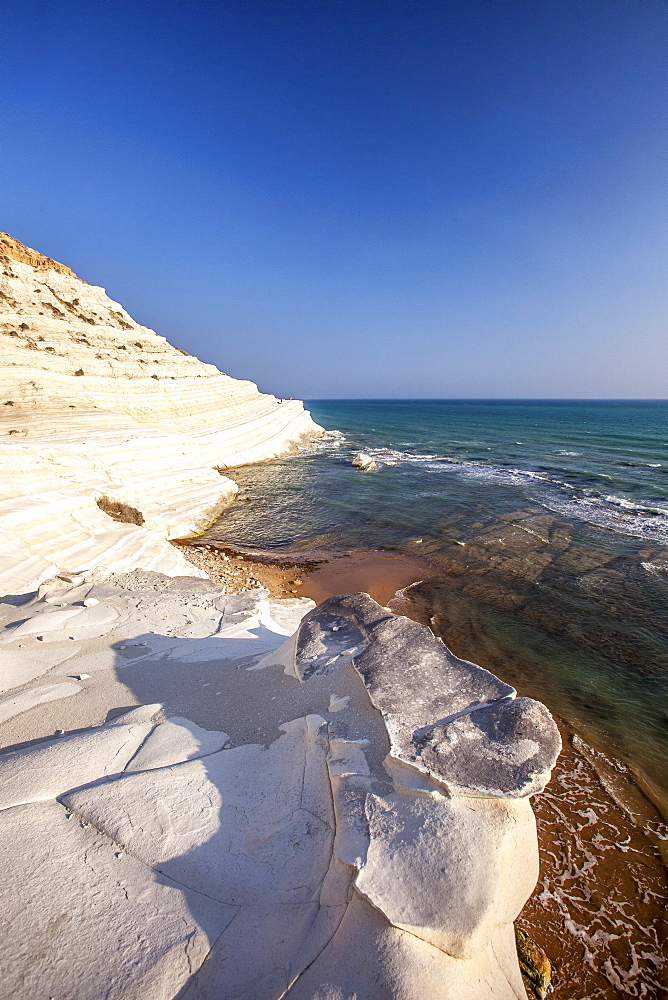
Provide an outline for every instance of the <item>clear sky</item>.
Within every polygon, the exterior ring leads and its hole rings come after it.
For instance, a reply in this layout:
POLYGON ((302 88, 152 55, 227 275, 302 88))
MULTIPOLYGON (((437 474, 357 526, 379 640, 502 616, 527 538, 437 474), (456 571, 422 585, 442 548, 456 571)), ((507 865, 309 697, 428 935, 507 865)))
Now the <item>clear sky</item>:
POLYGON ((86 280, 102 285, 140 321, 233 376, 252 378, 263 390, 299 397, 665 397, 668 393, 666 267, 666 6, 662 0, 68 0, 0 0, 0 229, 69 265, 86 280))

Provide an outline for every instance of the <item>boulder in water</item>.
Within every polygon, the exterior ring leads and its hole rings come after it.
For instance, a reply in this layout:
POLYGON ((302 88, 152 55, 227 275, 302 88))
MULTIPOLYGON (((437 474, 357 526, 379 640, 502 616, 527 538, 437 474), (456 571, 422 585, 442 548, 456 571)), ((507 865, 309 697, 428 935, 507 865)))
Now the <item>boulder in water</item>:
POLYGON ((371 471, 377 468, 376 463, 372 457, 366 453, 360 452, 353 457, 352 462, 353 467, 361 471, 371 471))

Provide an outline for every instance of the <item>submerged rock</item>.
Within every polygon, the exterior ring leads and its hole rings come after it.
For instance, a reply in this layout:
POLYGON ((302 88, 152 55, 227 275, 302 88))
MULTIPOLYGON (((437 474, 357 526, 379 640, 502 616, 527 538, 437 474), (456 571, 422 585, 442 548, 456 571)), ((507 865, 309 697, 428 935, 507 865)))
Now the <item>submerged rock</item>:
POLYGON ((521 929, 516 927, 515 934, 518 957, 522 971, 532 983, 536 997, 540 1000, 545 1000, 550 990, 552 968, 549 959, 543 950, 521 929))

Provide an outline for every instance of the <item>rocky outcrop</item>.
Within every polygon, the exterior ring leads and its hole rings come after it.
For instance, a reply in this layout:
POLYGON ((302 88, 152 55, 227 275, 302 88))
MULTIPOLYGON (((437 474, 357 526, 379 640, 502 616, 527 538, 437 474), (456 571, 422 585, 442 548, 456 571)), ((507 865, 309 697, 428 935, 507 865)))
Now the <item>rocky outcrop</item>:
POLYGON ((211 581, 175 580, 147 573, 46 583, 30 606, 6 605, 0 652, 14 687, 0 702, 5 714, 4 743, 32 740, 0 758, 1 865, 12 877, 1 899, 5 929, 0 968, 8 997, 67 996, 69 1000, 154 998, 290 1000, 425 1000, 518 1000, 524 996, 512 925, 538 878, 536 832, 529 796, 542 790, 560 746, 550 714, 477 666, 457 659, 427 629, 391 614, 363 593, 332 599, 312 610, 309 600, 270 601, 264 591, 228 598, 211 581))
POLYGON ((372 471, 378 467, 374 459, 366 453, 360 452, 354 456, 351 462, 352 466, 360 471, 372 471))
POLYGON ((16 262, 29 264, 37 270, 51 270, 77 278, 70 268, 26 246, 6 233, 0 233, 0 264, 7 265, 16 262))
POLYGON ((219 470, 275 457, 297 450, 321 432, 299 401, 283 401, 259 392, 254 384, 232 378, 169 344, 164 338, 137 323, 101 289, 83 282, 71 271, 0 233, 0 531, 0 592, 30 589, 59 570, 80 572, 100 564, 123 572, 139 566, 168 573, 193 572, 164 539, 197 533, 233 498, 237 487, 219 470), (144 524, 114 524, 95 502, 101 497, 136 509, 144 524))

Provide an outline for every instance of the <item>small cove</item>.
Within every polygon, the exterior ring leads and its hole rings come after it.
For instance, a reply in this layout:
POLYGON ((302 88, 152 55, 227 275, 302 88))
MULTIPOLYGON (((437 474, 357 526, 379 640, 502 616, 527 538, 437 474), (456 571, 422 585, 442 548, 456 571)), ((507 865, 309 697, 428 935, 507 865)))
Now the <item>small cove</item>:
POLYGON ((299 572, 302 594, 320 600, 332 593, 366 589, 394 610, 430 626, 456 654, 485 666, 525 695, 541 699, 562 722, 564 749, 547 790, 535 800, 542 877, 517 923, 546 951, 554 966, 554 1000, 612 1000, 619 996, 652 997, 664 989, 668 768, 668 501, 668 406, 664 403, 328 402, 306 404, 328 433, 309 453, 229 471, 240 488, 239 499, 200 540, 266 551, 278 559, 323 554, 327 561, 299 572), (360 449, 372 454, 379 468, 373 473, 357 473, 349 463, 360 449))
POLYGON ((331 552, 379 551, 428 561, 431 574, 405 594, 404 612, 428 622, 456 653, 489 667, 524 693, 540 698, 584 738, 638 770, 663 795, 668 796, 668 406, 660 402, 328 401, 308 403, 314 418, 329 430, 310 453, 230 471, 246 502, 234 504, 207 533, 208 538, 281 553, 319 549, 331 552), (379 465, 374 473, 358 473, 349 462, 359 449, 371 453, 379 465))

